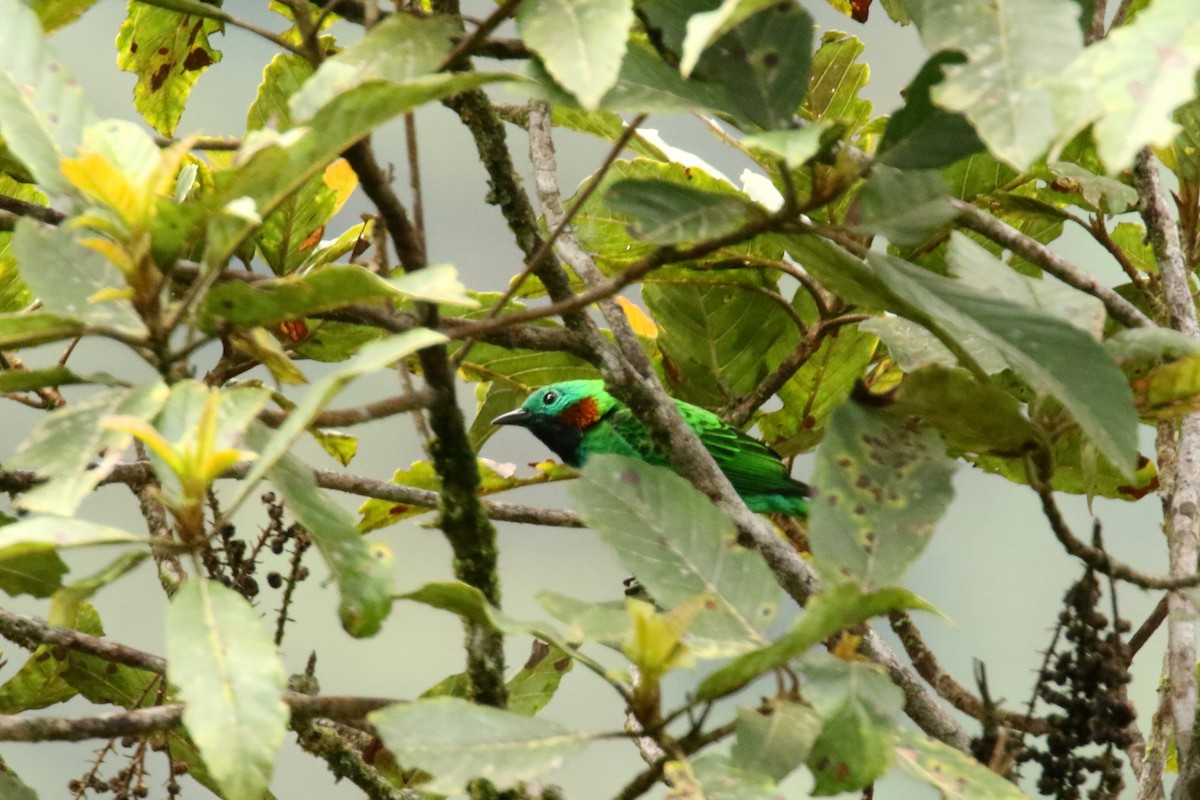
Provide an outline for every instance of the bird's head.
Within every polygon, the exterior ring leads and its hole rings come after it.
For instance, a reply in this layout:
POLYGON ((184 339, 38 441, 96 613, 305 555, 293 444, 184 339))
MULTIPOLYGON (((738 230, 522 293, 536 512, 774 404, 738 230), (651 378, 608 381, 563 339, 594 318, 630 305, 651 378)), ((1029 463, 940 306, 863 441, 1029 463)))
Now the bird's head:
POLYGON ((548 385, 532 392, 519 408, 492 419, 494 425, 513 425, 527 428, 569 464, 577 466, 580 459, 578 449, 583 433, 597 423, 617 402, 604 388, 601 380, 575 380, 548 385))

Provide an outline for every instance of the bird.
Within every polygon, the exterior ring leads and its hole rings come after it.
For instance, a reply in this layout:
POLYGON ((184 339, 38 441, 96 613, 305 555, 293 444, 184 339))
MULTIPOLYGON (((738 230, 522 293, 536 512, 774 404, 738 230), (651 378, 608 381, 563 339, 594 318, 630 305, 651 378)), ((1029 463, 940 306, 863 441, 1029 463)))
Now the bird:
MULTIPOLYGON (((654 465, 670 467, 669 459, 654 443, 648 429, 636 418, 628 407, 607 391, 603 379, 560 381, 534 390, 517 409, 497 416, 491 424, 519 426, 527 429, 569 466, 581 469, 590 455, 615 454, 635 458, 654 465)), ((698 437, 749 509, 755 512, 807 518, 811 491, 807 484, 793 479, 780 456, 768 446, 723 421, 719 416, 703 408, 677 399, 673 400, 683 419, 698 437)))

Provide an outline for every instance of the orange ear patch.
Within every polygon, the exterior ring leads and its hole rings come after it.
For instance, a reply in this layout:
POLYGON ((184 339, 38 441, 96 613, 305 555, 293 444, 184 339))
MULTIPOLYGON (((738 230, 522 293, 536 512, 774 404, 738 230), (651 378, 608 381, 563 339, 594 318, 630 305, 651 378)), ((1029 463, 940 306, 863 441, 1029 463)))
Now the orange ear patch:
POLYGON ((562 421, 582 430, 587 428, 599 421, 601 415, 594 399, 586 396, 562 411, 559 416, 562 421))

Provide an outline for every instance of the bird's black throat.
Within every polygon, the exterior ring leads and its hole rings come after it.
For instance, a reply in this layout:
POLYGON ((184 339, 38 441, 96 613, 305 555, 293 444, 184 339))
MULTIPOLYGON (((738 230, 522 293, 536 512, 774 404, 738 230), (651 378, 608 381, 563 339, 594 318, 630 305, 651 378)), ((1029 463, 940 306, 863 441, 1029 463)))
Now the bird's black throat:
POLYGON ((580 449, 583 435, 583 431, 578 427, 552 416, 533 415, 523 423, 537 438, 549 448, 567 465, 577 468, 582 467, 583 455, 580 449))

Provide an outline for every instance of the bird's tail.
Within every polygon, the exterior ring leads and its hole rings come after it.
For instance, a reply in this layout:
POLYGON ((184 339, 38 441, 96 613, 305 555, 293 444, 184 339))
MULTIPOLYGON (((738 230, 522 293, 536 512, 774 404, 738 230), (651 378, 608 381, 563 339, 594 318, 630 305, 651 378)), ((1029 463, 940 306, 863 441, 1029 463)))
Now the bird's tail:
POLYGON ((785 489, 774 491, 770 493, 750 495, 743 498, 748 508, 757 513, 775 514, 803 518, 807 518, 809 511, 809 499, 812 494, 811 489, 808 485, 798 481, 791 481, 791 485, 785 489))

